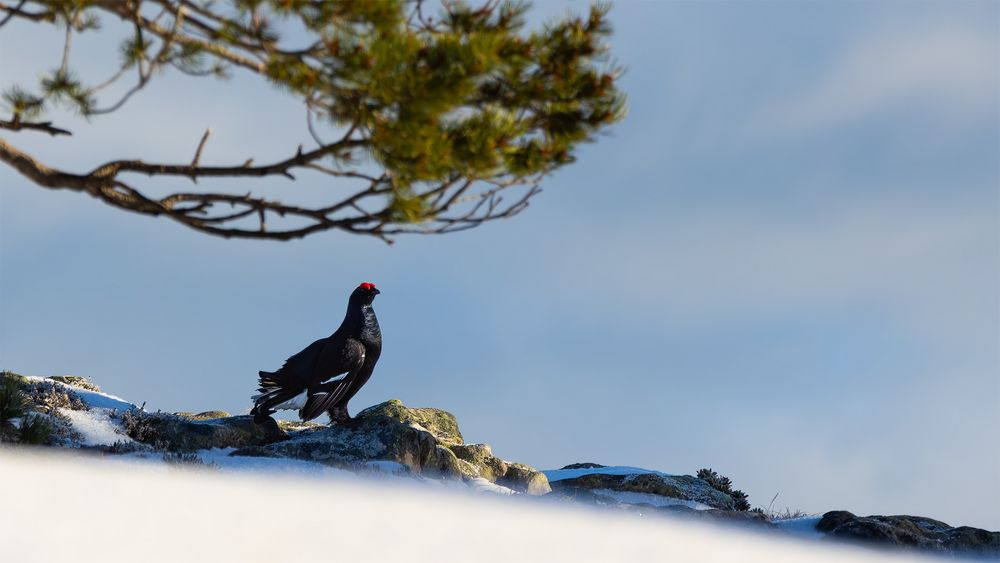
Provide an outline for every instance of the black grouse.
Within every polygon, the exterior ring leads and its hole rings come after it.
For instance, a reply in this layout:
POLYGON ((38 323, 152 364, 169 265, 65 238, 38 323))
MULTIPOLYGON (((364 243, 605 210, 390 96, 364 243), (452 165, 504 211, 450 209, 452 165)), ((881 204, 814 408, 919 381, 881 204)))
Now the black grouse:
POLYGON ((256 423, 262 423, 274 413, 274 408, 306 392, 306 401, 299 411, 301 420, 312 420, 327 411, 333 423, 351 420, 346 404, 370 378, 381 351, 381 333, 372 305, 373 299, 380 293, 373 283, 366 282, 359 285, 350 296, 345 317, 339 328, 329 337, 315 341, 303 350, 287 359, 283 366, 276 372, 259 371, 259 394, 255 398, 255 405, 251 412, 256 423))

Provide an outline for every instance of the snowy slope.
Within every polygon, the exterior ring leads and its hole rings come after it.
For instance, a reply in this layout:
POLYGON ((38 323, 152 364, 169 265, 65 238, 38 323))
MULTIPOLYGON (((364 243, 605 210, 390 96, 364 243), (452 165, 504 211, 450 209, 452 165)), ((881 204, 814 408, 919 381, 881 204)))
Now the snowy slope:
POLYGON ((165 470, 163 464, 113 463, 56 453, 0 450, 0 480, 19 484, 4 491, 0 528, 4 561, 140 561, 144 563, 187 561, 273 562, 278 561, 410 562, 657 561, 688 562, 852 562, 913 561, 913 555, 895 556, 860 549, 760 535, 688 522, 569 508, 518 496, 522 501, 407 485, 400 479, 371 480, 325 472, 307 479, 290 474, 165 470))
POLYGON ((97 392, 44 377, 36 376, 23 376, 26 380, 34 382, 43 382, 50 383, 57 386, 62 387, 78 396, 89 408, 112 409, 122 411, 136 408, 136 405, 118 397, 113 395, 101 392, 97 392))

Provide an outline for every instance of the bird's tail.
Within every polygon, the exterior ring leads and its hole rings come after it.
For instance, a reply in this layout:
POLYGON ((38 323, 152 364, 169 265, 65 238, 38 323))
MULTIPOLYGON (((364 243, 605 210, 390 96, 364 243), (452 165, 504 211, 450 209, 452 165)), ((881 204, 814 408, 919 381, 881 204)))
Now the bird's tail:
POLYGON ((251 413, 254 417, 254 423, 262 423, 274 413, 273 407, 289 400, 300 394, 303 390, 286 383, 280 372, 271 372, 259 371, 259 385, 258 390, 259 394, 252 397, 255 403, 251 413))

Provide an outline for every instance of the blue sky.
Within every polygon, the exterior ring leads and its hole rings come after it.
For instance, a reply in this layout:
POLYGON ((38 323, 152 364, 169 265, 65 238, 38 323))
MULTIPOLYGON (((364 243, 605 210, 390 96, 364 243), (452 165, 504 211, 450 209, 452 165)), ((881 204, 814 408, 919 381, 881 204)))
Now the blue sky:
MULTIPOLYGON (((333 233, 289 243, 226 241, 190 232, 171 222, 121 213, 80 194, 46 191, 0 166, 0 365, 23 373, 87 375, 112 392, 163 410, 246 409, 258 369, 272 369, 303 346, 337 328, 350 290, 361 281, 375 281, 384 292, 375 303, 387 341, 374 378, 352 402, 352 411, 394 397, 414 406, 435 406, 455 412, 469 441, 489 441, 500 456, 547 468, 584 460, 688 473, 708 465, 731 477, 754 501, 818 512, 838 508, 865 514, 907 513, 1000 529, 1000 374, 1000 3, 951 2, 655 2, 615 4, 613 54, 624 67, 631 114, 609 134, 579 151, 579 162, 554 175, 526 213, 512 220, 445 237, 403 237, 394 245, 333 233)), ((307 138, 303 111, 293 100, 239 73, 222 84, 167 74, 118 112, 90 123, 55 113, 75 134, 71 139, 5 133, 2 137, 54 166, 84 170, 115 156, 187 162, 206 126, 214 129, 202 162, 278 158, 307 138)), ((58 33, 13 21, 0 34, 0 86, 33 82, 39 71, 59 64, 58 33)), ((112 70, 119 33, 105 32, 76 46, 74 65, 93 80, 112 70)), ((326 178, 305 176, 297 183, 270 181, 260 191, 310 201, 339 188, 326 178)), ((568 3, 544 2, 534 8, 538 19, 564 13, 568 3)))

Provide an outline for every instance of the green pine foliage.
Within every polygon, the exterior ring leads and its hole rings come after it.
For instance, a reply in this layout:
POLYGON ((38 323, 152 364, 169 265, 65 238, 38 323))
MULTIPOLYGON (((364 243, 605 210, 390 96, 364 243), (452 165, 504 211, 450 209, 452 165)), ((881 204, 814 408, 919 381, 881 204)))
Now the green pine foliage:
POLYGON ((747 494, 740 490, 736 490, 732 488, 732 481, 727 477, 720 475, 710 468, 702 468, 697 473, 697 477, 705 481, 715 489, 728 495, 735 500, 734 509, 738 511, 746 511, 750 510, 750 505, 747 494))
MULTIPOLYGON (((417 3, 410 0, 231 0, 227 2, 196 0, 188 3, 189 18, 160 14, 157 33, 150 24, 137 24, 118 50, 123 72, 138 66, 139 74, 170 66, 195 76, 224 75, 236 52, 242 60, 264 61, 260 71, 272 84, 297 96, 330 124, 354 130, 365 140, 355 149, 381 166, 391 181, 384 210, 374 217, 396 223, 421 223, 445 212, 434 190, 444 183, 482 182, 499 185, 533 184, 546 174, 574 160, 575 149, 626 115, 625 97, 616 84, 622 70, 610 60, 607 45, 612 33, 606 4, 593 5, 585 15, 564 17, 534 30, 526 26, 527 2, 513 1, 417 3), (306 35, 295 42, 313 45, 305 49, 287 49, 279 29, 300 28, 306 35), (196 17, 213 23, 211 33, 191 26, 196 17), (178 29, 178 36, 165 39, 162 30, 178 29)), ((42 76, 37 94, 15 85, 3 94, 5 105, 15 120, 37 116, 49 105, 68 107, 87 117, 98 112, 97 86, 85 84, 65 63, 42 76)), ((125 17, 112 3, 61 0, 31 2, 44 7, 41 18, 79 33, 97 27, 101 10, 125 17)), ((332 151, 330 166, 353 165, 354 150, 332 151)), ((158 3, 135 1, 137 15, 147 4, 160 11, 158 3)))
POLYGON ((27 414, 28 405, 20 388, 20 377, 10 372, 5 371, 0 374, 0 441, 7 441, 15 434, 14 419, 20 419, 27 414))
POLYGON ((22 376, 9 371, 2 371, 0 375, 0 442, 9 441, 15 441, 23 444, 42 445, 51 443, 54 430, 51 424, 45 416, 30 411, 28 399, 21 388, 22 376), (14 419, 20 419, 20 423, 15 428, 14 419))
POLYGON ((18 431, 18 440, 21 444, 40 445, 46 445, 50 443, 54 432, 52 425, 49 423, 45 416, 37 414, 30 414, 23 418, 18 431))
POLYGON ((624 96, 614 85, 620 70, 601 64, 610 32, 606 6, 594 6, 587 17, 563 20, 533 33, 524 33, 526 4, 507 2, 494 9, 476 9, 458 2, 442 15, 433 30, 412 26, 406 18, 407 2, 273 2, 272 7, 278 14, 299 19, 325 43, 326 51, 314 60, 278 54, 269 59, 267 73, 274 83, 324 107, 330 120, 341 125, 357 124, 371 133, 371 155, 392 174, 396 188, 390 211, 401 221, 422 220, 422 203, 410 186, 419 182, 436 182, 455 177, 485 179, 505 176, 519 178, 542 174, 573 160, 573 149, 605 126, 620 120, 625 114, 624 96))

